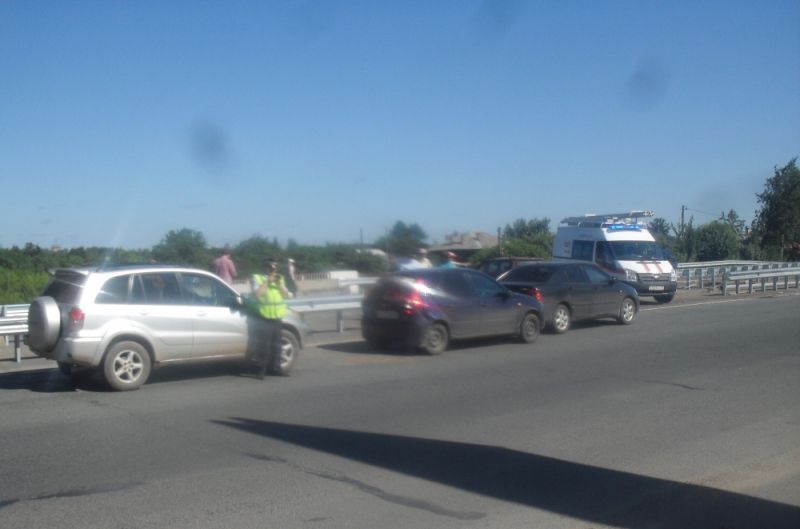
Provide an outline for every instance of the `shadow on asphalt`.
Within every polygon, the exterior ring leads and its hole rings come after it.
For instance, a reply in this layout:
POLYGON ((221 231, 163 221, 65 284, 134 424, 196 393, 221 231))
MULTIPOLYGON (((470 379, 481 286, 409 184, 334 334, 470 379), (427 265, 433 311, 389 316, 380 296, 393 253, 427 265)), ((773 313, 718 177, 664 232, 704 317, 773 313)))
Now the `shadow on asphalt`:
MULTIPOLYGON (((68 377, 55 368, 0 374, 0 390, 24 390, 43 393, 66 393, 78 391, 109 392, 113 391, 102 378, 102 374, 98 372, 85 371, 73 377, 68 377)), ((194 364, 160 366, 153 370, 144 387, 156 384, 217 377, 238 377, 256 379, 256 368, 242 361, 231 361, 212 361, 194 364)))
MULTIPOLYGON (((223 426, 274 439, 474 493, 596 523, 634 529, 657 527, 702 528, 746 528, 797 529, 800 525, 800 507, 728 491, 589 465, 493 446, 308 426, 239 418, 213 421, 223 426)), ((428 511, 435 505, 410 498, 398 497, 344 476, 316 474, 322 477, 346 483, 390 501, 400 501, 407 505, 415 501, 428 511)), ((440 507, 438 514, 466 519, 485 517, 484 513, 467 512, 463 513, 442 512, 440 507)), ((243 455, 271 464, 288 462, 257 454, 243 455)))

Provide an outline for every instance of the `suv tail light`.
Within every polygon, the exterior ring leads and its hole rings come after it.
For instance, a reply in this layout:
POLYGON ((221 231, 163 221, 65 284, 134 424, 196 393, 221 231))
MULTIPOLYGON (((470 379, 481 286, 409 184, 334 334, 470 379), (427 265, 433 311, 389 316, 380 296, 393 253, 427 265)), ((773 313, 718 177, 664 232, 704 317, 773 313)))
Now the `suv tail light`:
POLYGON ((75 331, 81 330, 83 327, 85 319, 85 313, 81 309, 77 307, 73 307, 70 311, 68 316, 69 316, 68 326, 70 330, 75 331))
POLYGON ((540 302, 544 301, 542 292, 536 287, 522 287, 521 292, 536 299, 540 302))

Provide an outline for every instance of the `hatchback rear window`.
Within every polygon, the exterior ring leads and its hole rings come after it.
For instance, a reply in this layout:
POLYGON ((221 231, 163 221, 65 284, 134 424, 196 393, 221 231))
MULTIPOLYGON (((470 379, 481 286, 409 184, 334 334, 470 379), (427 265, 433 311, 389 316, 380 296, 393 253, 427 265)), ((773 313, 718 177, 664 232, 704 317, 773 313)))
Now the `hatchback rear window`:
POLYGON ((512 269, 504 279, 506 281, 516 281, 542 283, 547 282, 552 277, 556 270, 556 268, 552 267, 528 266, 523 266, 512 269))
POLYGON ((42 295, 52 297, 57 303, 76 303, 87 278, 86 275, 78 273, 68 273, 58 272, 46 287, 42 295))

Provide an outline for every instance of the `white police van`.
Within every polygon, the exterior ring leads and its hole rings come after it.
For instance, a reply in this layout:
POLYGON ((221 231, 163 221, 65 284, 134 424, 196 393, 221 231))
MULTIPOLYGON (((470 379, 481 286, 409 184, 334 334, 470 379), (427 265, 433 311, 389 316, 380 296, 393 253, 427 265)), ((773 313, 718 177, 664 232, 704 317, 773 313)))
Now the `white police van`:
POLYGON ((554 242, 553 255, 554 259, 574 259, 592 261, 609 273, 636 288, 640 296, 653 296, 658 303, 666 303, 672 300, 677 289, 677 274, 663 248, 658 245, 642 219, 655 216, 652 211, 631 211, 624 213, 602 214, 589 214, 581 216, 565 218, 558 227, 554 242))

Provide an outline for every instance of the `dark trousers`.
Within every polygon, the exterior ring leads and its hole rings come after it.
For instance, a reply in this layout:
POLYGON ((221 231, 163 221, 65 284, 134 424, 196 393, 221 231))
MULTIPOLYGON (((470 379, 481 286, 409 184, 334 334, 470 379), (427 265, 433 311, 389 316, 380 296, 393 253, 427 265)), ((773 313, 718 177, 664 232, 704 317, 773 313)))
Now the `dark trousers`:
POLYGON ((257 334, 256 357, 260 370, 265 371, 272 370, 280 365, 281 353, 281 330, 282 328, 281 319, 271 319, 257 318, 257 334))

